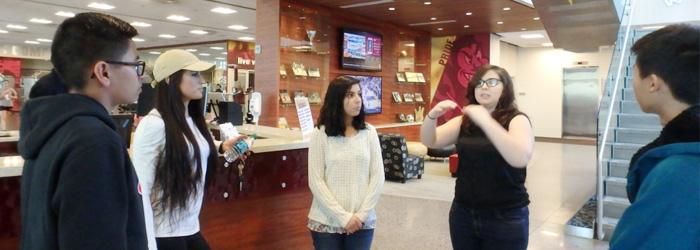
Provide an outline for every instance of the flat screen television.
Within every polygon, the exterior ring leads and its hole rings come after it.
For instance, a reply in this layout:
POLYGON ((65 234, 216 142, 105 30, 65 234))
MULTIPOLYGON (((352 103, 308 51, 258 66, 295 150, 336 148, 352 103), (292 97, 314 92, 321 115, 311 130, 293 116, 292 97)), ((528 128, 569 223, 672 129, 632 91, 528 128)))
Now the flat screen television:
POLYGON ((348 69, 368 71, 381 71, 382 47, 382 38, 381 34, 350 29, 342 29, 341 34, 342 51, 341 55, 341 67, 344 69, 348 69))
POLYGON ((360 86, 361 90, 364 109, 366 114, 376 114, 381 113, 382 109, 382 80, 380 76, 369 76, 347 75, 360 81, 360 86))

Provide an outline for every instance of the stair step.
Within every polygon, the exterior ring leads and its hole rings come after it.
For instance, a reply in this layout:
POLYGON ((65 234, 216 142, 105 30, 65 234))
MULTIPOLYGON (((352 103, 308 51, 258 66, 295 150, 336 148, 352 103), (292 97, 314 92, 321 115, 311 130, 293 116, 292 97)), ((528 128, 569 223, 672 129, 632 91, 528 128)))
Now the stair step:
POLYGON ((626 177, 628 173, 630 161, 629 160, 609 159, 604 159, 603 162, 608 169, 608 176, 612 177, 625 178, 627 178, 626 177))
POLYGON ((615 143, 608 144, 606 151, 607 158, 623 160, 627 160, 631 159, 634 154, 643 146, 643 144, 627 143, 613 142, 615 143))
POLYGON ((624 100, 620 101, 621 109, 622 113, 633 114, 645 114, 641 109, 641 108, 634 98, 633 100, 624 100))
POLYGON ((605 195, 610 197, 627 198, 627 189, 626 191, 627 180, 626 178, 614 177, 606 177, 605 180, 605 195))
POLYGON ((625 100, 636 101, 636 98, 634 93, 634 89, 631 87, 627 88, 623 88, 623 95, 622 99, 625 100))
POLYGON ((620 219, 605 217, 604 216, 602 225, 603 227, 603 231, 604 235, 603 240, 608 241, 609 241, 620 219))
POLYGON ((618 127, 633 128, 640 128, 657 129, 661 128, 659 117, 655 115, 647 114, 629 114, 621 113, 617 115, 618 123, 618 127))
POLYGON ((603 199, 604 203, 617 204, 615 205, 623 206, 627 207, 628 206, 631 204, 627 198, 612 197, 610 196, 604 196, 603 199))
POLYGON ((620 218, 629 205, 629 203, 626 198, 614 197, 605 195, 603 202, 603 216, 613 218, 620 218))
POLYGON ((660 135, 660 129, 636 128, 623 128, 619 127, 615 129, 615 141, 618 142, 629 143, 642 144, 646 144, 652 141, 660 135))

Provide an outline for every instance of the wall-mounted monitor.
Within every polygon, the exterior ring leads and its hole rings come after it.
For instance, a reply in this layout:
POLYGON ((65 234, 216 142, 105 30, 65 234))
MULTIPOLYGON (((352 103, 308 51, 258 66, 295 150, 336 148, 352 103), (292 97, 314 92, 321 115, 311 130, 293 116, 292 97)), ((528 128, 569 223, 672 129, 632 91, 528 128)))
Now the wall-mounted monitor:
POLYGON ((342 46, 341 55, 341 67, 344 69, 348 69, 368 71, 381 71, 382 47, 382 37, 380 34, 352 29, 342 29, 340 33, 342 46))
POLYGON ((366 114, 376 114, 381 113, 382 109, 382 80, 380 76, 367 76, 347 75, 360 81, 360 85, 363 103, 364 109, 366 114))

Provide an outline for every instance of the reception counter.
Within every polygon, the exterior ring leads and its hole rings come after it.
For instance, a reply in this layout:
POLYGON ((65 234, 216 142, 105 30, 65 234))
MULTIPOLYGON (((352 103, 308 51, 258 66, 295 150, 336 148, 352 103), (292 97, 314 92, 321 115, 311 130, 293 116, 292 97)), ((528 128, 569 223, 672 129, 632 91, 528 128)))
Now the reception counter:
MULTIPOLYGON (((251 149, 252 155, 244 162, 237 161, 229 164, 221 156, 211 186, 207 189, 200 219, 201 223, 201 231, 213 249, 309 249, 312 245, 309 233, 306 227, 307 215, 311 202, 311 194, 308 187, 307 162, 308 142, 301 139, 300 132, 261 126, 244 125, 237 128, 241 133, 257 137, 251 149)), ((20 230, 19 203, 19 191, 23 161, 21 156, 0 156, 0 225, 0 249, 17 249, 20 230)))

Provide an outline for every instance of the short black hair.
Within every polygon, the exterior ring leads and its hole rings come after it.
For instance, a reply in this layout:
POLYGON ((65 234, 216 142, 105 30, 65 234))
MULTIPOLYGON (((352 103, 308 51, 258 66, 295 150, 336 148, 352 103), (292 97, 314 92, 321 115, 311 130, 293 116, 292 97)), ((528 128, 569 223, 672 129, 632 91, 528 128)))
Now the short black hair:
MULTIPOLYGON (((327 136, 344 136, 346 127, 345 122, 344 100, 347 93, 353 85, 359 85, 359 80, 353 78, 348 76, 340 76, 331 81, 328 87, 320 113, 317 124, 318 129, 323 125, 327 136)), ((366 129, 365 118, 364 103, 363 103, 359 114, 353 118, 352 125, 355 129, 359 130, 366 129)))
POLYGON ((700 26, 684 24, 674 24, 655 31, 641 38, 633 45, 632 50, 637 56, 636 63, 638 69, 641 77, 646 77, 651 74, 655 74, 664 80, 669 87, 673 96, 678 100, 687 104, 695 105, 700 103, 700 80, 699 76, 700 66, 700 26))
POLYGON ((120 60, 127 51, 130 39, 138 35, 138 31, 128 23, 115 17, 105 14, 89 12, 79 14, 62 22, 55 33, 51 49, 51 61, 57 73, 69 89, 82 90, 90 76, 88 72, 94 63, 100 60, 120 60))

